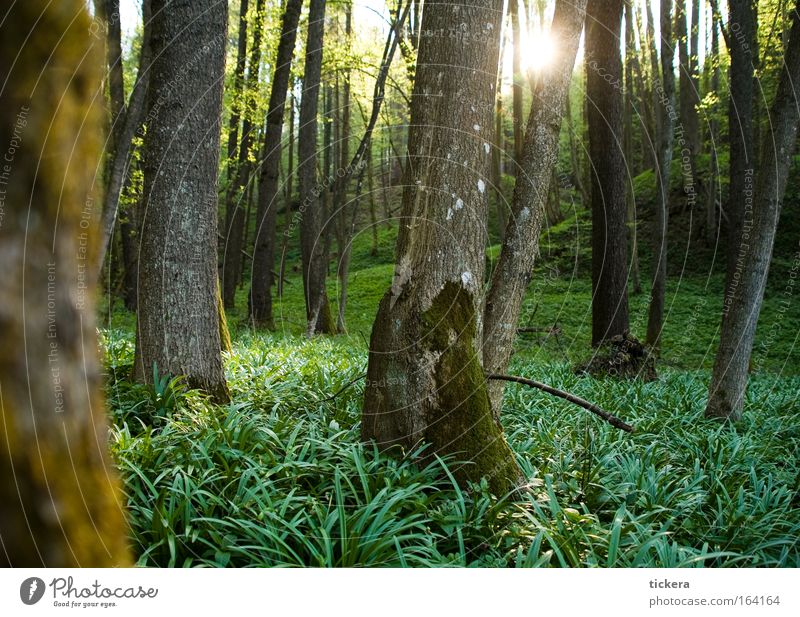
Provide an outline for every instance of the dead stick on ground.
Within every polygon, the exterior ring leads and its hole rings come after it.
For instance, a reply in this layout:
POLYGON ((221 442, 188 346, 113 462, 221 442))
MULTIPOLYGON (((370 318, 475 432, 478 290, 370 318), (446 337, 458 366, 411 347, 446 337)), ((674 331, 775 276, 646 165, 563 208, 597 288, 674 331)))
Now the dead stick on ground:
POLYGON ((490 374, 486 376, 489 379, 505 381, 523 384, 543 391, 566 400, 584 408, 605 420, 613 426, 622 430, 630 433, 634 432, 634 428, 623 421, 592 403, 574 395, 539 382, 521 377, 509 375, 490 374))

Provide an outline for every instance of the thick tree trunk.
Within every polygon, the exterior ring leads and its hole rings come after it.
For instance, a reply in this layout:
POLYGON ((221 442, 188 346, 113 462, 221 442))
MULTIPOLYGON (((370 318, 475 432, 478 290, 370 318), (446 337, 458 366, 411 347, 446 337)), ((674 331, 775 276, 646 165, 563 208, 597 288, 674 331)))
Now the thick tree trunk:
POLYGON ((227 25, 227 5, 213 0, 153 0, 153 77, 150 95, 150 119, 145 140, 144 184, 145 202, 143 212, 135 376, 142 381, 152 381, 154 364, 160 374, 185 375, 190 386, 204 390, 220 401, 227 400, 228 396, 221 356, 216 247, 217 243, 217 180, 220 140, 220 124, 227 25))
POLYGON ((335 332, 326 289, 326 279, 328 263, 328 243, 323 206, 319 197, 323 188, 318 185, 316 177, 317 155, 317 116, 323 48, 326 0, 310 0, 309 20, 303 83, 303 93, 300 110, 299 157, 298 171, 300 180, 300 225, 302 268, 308 335, 335 332))
MULTIPOLYGON (((121 191, 124 184, 130 158, 132 141, 143 120, 146 99, 150 80, 152 51, 151 46, 151 0, 143 0, 142 8, 143 16, 143 36, 136 80, 127 107, 115 121, 113 133, 115 135, 113 152, 109 155, 109 171, 102 204, 100 249, 95 256, 94 269, 98 274, 102 269, 109 243, 116 221, 121 191), (115 128, 120 123, 119 130, 115 128)), ((121 58, 117 61, 121 67, 121 58)))
MULTIPOLYGON (((755 332, 762 304, 777 226, 797 137, 799 119, 796 92, 800 77, 800 1, 793 5, 792 17, 793 21, 777 92, 769 114, 770 130, 764 140, 752 216, 752 226, 746 222, 742 225, 742 240, 747 242, 747 257, 742 269, 740 279, 732 297, 725 300, 719 346, 712 375, 706 416, 737 420, 741 417, 755 332)), ((731 195, 731 199, 743 199, 744 195, 731 195)))
POLYGON ((100 236, 93 205, 92 184, 100 156, 100 137, 103 124, 100 45, 90 34, 90 21, 84 0, 30 0, 7 7, 0 28, 0 106, 4 111, 0 134, 5 160, 0 169, 0 322, 0 421, 3 426, 0 453, 0 567, 106 567, 131 565, 122 497, 107 451, 108 434, 101 391, 102 380, 95 326, 95 261, 100 236))
MULTIPOLYGON (((281 155, 281 143, 287 94, 299 19, 303 0, 287 0, 282 19, 281 36, 278 46, 270 96, 264 145, 265 155, 259 182, 258 203, 249 307, 251 321, 256 325, 274 329, 271 291, 275 258, 276 225, 278 204, 276 200, 279 188, 279 170, 281 155)), ((286 217, 291 219, 291 188, 293 180, 292 168, 293 154, 294 108, 293 103, 290 110, 289 143, 289 170, 287 175, 286 206, 286 217)), ((281 277, 283 273, 283 260, 281 266, 281 277)))
POLYGON ((662 331, 666 289, 667 263, 667 233, 669 202, 670 173, 672 158, 675 109, 675 91, 673 62, 674 48, 671 28, 672 18, 672 0, 661 0, 661 82, 656 82, 654 90, 658 99, 657 113, 659 117, 658 128, 658 165, 656 172, 658 195, 654 217, 653 234, 653 280, 649 307, 646 343, 658 351, 662 331))
MULTIPOLYGON (((750 216, 753 210, 755 167, 754 123, 753 119, 754 105, 754 60, 756 15, 753 0, 729 0, 729 24, 735 24, 736 31, 729 31, 730 48, 729 103, 728 116, 730 147, 729 170, 729 197, 726 208, 728 228, 727 237, 726 302, 735 294, 747 259, 747 241, 742 237, 745 212, 750 216)), ((748 226, 753 222, 748 219, 748 226)))
MULTIPOLYGON (((505 373, 511 356, 524 295, 530 281, 538 248, 539 238, 552 171, 557 162, 560 126, 585 17, 586 0, 559 0, 556 6, 550 36, 560 51, 554 63, 543 72, 538 82, 528 121, 521 168, 525 173, 517 176, 509 217, 499 258, 493 273, 485 308, 483 340, 483 365, 489 373, 505 373)), ((504 387, 502 382, 494 381, 488 385, 493 409, 498 416, 504 387)))
POLYGON ((622 89, 623 77, 620 50, 621 21, 624 5, 623 0, 590 0, 588 6, 586 46, 587 68, 587 96, 589 100, 589 150, 594 169, 592 176, 592 344, 596 346, 613 337, 627 332, 629 328, 627 285, 627 217, 625 180, 626 174, 623 144, 622 89))
POLYGON ((393 284, 382 299, 372 332, 361 437, 375 441, 382 450, 398 445, 407 452, 426 442, 428 454, 449 455, 467 463, 454 469, 460 483, 486 477, 492 490, 502 494, 520 481, 520 471, 498 425, 493 420, 480 356, 482 287, 484 273, 490 154, 502 8, 501 0, 469 5, 453 5, 440 0, 428 0, 425 6, 412 102, 402 217, 393 284), (469 37, 442 37, 437 35, 457 27, 469 37))
POLYGON ((261 58, 261 41, 263 29, 264 13, 264 0, 256 0, 255 15, 255 24, 253 30, 253 42, 248 63, 248 71, 245 84, 241 142, 240 142, 235 176, 227 191, 225 247, 223 265, 222 290, 224 307, 233 308, 235 301, 235 294, 240 278, 243 262, 244 237, 247 219, 244 204, 246 200, 252 164, 251 159, 255 142, 258 87, 258 80, 261 58))

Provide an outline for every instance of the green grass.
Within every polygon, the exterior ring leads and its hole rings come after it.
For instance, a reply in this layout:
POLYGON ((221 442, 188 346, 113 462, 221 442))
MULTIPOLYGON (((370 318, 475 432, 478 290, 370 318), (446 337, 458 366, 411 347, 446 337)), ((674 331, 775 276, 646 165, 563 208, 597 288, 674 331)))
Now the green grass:
MULTIPOLYGON (((308 340, 302 337, 304 308, 296 254, 291 254, 285 296, 276 304, 277 333, 253 332, 243 321, 247 289, 241 289, 231 319, 235 348, 225 361, 233 399, 229 406, 214 406, 203 395, 162 377, 150 388, 127 381, 133 361, 133 316, 116 308, 102 333, 108 375, 107 394, 113 418, 112 451, 122 473, 134 546, 142 566, 655 566, 800 566, 800 404, 800 367, 794 341, 800 328, 800 310, 781 301, 780 293, 768 293, 760 321, 743 421, 735 426, 706 420, 703 413, 722 300, 720 268, 678 270, 668 285, 664 351, 657 382, 645 384, 574 376, 570 368, 589 354, 591 288, 588 278, 588 229, 586 212, 577 212, 548 231, 523 312, 523 325, 561 325, 562 336, 520 335, 510 371, 579 394, 636 426, 634 435, 623 434, 572 404, 521 386, 507 386, 502 419, 506 435, 530 484, 522 496, 491 495, 485 484, 460 489, 451 478, 457 459, 421 464, 416 452, 394 461, 359 440, 363 381, 355 381, 366 370, 367 342, 378 301, 392 280, 391 256, 397 229, 380 227, 378 256, 372 256, 370 234, 355 238, 347 315, 348 335, 308 340)), ((632 332, 641 335, 646 325, 647 293, 630 297, 632 332)), ((770 289, 781 291, 787 277, 771 275, 770 289)), ((338 296, 332 277, 329 297, 338 296)))

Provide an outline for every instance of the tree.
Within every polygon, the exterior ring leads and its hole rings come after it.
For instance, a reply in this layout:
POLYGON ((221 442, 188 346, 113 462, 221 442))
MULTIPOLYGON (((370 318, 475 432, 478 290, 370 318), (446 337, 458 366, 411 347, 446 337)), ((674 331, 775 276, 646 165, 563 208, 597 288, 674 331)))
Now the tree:
POLYGON ((498 424, 493 421, 480 354, 482 335, 480 316, 484 270, 489 169, 502 2, 498 0, 472 5, 449 4, 441 0, 429 0, 425 5, 411 107, 411 117, 394 280, 382 300, 372 329, 361 438, 375 441, 380 449, 402 448, 409 452, 424 442, 429 444, 428 454, 451 455, 469 463, 455 468, 459 482, 487 477, 490 487, 497 492, 507 491, 520 480, 520 472, 498 424), (463 36, 438 36, 457 30, 463 36))
MULTIPOLYGON (((303 0, 287 0, 281 22, 281 35, 278 45, 266 121, 267 125, 264 140, 265 157, 262 165, 259 183, 257 217, 249 307, 251 322, 273 329, 272 297, 277 211, 276 198, 278 194, 283 122, 298 24, 303 0)), ((289 163, 291 167, 293 157, 292 152, 293 116, 292 112, 289 129, 290 135, 289 163)), ((286 183, 289 197, 291 193, 292 174, 288 173, 286 183)), ((290 216, 290 199, 286 199, 286 217, 290 216)))
MULTIPOLYGON (((752 214, 752 225, 743 225, 741 238, 746 255, 738 284, 733 290, 726 290, 719 346, 715 360, 706 412, 707 416, 737 420, 741 417, 755 332, 763 299, 776 231, 798 132, 799 115, 797 105, 796 86, 800 79, 800 0, 792 10, 792 24, 777 92, 770 111, 770 128, 764 136, 752 214)), ((744 201, 745 194, 730 197, 744 201)))
POLYGON ((592 204, 592 345, 598 345, 617 335, 623 335, 629 330, 627 279, 626 172, 622 140, 623 130, 622 64, 620 54, 621 21, 624 7, 624 0, 590 0, 588 4, 586 45, 589 148, 593 168, 591 188, 592 204))
POLYGON ((522 46, 521 37, 521 27, 519 13, 519 0, 509 0, 508 7, 512 24, 513 47, 512 68, 512 100, 514 163, 511 167, 513 176, 517 176, 519 172, 519 166, 522 159, 524 125, 523 112, 523 79, 521 63, 522 46))
MULTIPOLYGON (((545 69, 537 82, 528 120, 520 170, 516 180, 508 221, 499 258, 493 273, 485 308, 483 342, 483 365, 488 373, 504 373, 511 356, 524 295, 530 282, 538 247, 548 190, 558 155, 559 133, 572 75, 579 42, 585 19, 586 0, 559 0, 556 5, 550 33, 551 39, 560 51, 553 63, 545 69)), ((493 381, 488 385, 493 409, 498 416, 503 390, 502 381, 493 381)))
POLYGON ((222 289, 224 306, 231 309, 234 305, 235 293, 241 274, 246 222, 245 209, 242 204, 246 197, 252 165, 253 148, 256 141, 256 121, 259 71, 261 60, 261 43, 264 18, 264 0, 256 0, 253 33, 253 42, 248 63, 248 68, 243 95, 241 140, 238 147, 238 159, 234 167, 235 171, 227 193, 225 247, 223 265, 222 289))
POLYGON ((656 181, 658 193, 654 217, 653 234, 653 275, 648 317, 646 343, 656 350, 659 348, 662 329, 666 290, 667 262, 667 233, 669 201, 670 172, 672 160, 674 122, 677 115, 675 108, 675 84, 673 64, 674 49, 672 35, 672 0, 662 0, 660 20, 661 28, 661 79, 654 84, 654 91, 657 101, 656 109, 658 146, 657 151, 658 162, 656 172, 656 181))
POLYGON ((100 76, 101 59, 96 38, 89 36, 90 22, 83 0, 46 1, 32 0, 9 7, 0 26, 0 72, 5 85, 0 91, 0 104, 5 112, 0 131, 5 157, 0 169, 0 342, 4 351, 0 361, 0 418, 3 435, 0 446, 0 565, 18 567, 106 567, 131 565, 119 486, 107 455, 107 437, 94 316, 95 263, 100 235, 93 204, 94 162, 99 160, 102 119, 100 76))
POLYGON ((693 0, 690 13, 686 11, 687 0, 677 0, 675 8, 675 21, 676 29, 675 36, 679 53, 679 101, 680 119, 683 131, 683 136, 689 159, 689 169, 684 171, 684 187, 689 208, 696 202, 697 158, 700 149, 699 118, 697 107, 699 103, 699 85, 697 77, 697 60, 699 5, 699 0, 693 0), (691 25, 687 25, 687 17, 691 18, 691 25))
POLYGON ((142 124, 150 77, 151 49, 151 0, 142 0, 143 32, 137 76, 127 107, 124 101, 123 72, 120 37, 120 19, 119 0, 100 0, 96 5, 104 7, 109 20, 108 36, 109 40, 107 58, 109 70, 109 80, 112 116, 112 124, 107 177, 102 207, 100 250, 97 252, 94 267, 97 273, 102 269, 108 246, 116 221, 121 192, 127 175, 131 154, 132 143, 136 133, 142 124))
POLYGON ((328 264, 328 240, 324 228, 324 215, 320 196, 322 189, 316 181, 317 151, 317 118, 324 36, 326 0, 310 0, 302 98, 300 109, 298 147, 299 158, 298 169, 300 184, 300 225, 302 268, 308 334, 333 333, 335 329, 331 314, 326 287, 326 279, 328 264))
MULTIPOLYGON (((624 128, 624 139, 625 161, 629 176, 637 173, 637 169, 634 165, 634 146, 633 119, 635 106, 634 83, 634 76, 638 71, 638 62, 637 51, 635 47, 634 26, 635 13, 632 0, 625 0, 625 59, 624 128)), ((639 269, 637 224, 635 196, 632 184, 626 183, 626 200, 627 220, 631 248, 630 267, 634 294, 641 294, 641 285, 639 269)))
POLYGON ((754 76, 755 32, 756 24, 756 8, 753 0, 729 0, 729 22, 737 30, 728 32, 730 62, 728 122, 729 126, 729 197, 726 207, 728 224, 727 243, 726 298, 730 298, 738 281, 746 258, 740 254, 743 245, 742 230, 745 210, 753 207, 752 193, 755 176, 754 121, 753 122, 755 89, 754 76))
POLYGON ((204 390, 218 400, 227 400, 228 394, 222 363, 216 251, 217 241, 217 175, 219 155, 223 76, 227 30, 227 4, 209 0, 153 0, 153 60, 144 163, 144 202, 140 256, 140 284, 135 371, 137 379, 150 382, 155 368, 161 374, 185 375, 190 386, 204 390))

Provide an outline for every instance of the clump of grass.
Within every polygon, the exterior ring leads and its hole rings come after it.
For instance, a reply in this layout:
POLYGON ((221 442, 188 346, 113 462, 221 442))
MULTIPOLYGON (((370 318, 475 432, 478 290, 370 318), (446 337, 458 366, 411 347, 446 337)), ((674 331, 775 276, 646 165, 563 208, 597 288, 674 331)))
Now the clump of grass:
MULTIPOLYGON (((623 566, 800 566, 800 498, 798 494, 800 430, 796 399, 800 378, 754 377, 741 425, 724 425, 702 418, 706 373, 663 371, 660 380, 649 384, 575 377, 568 363, 519 363, 512 369, 590 399, 637 426, 634 436, 624 435, 564 401, 525 388, 507 387, 503 419, 507 437, 530 484, 517 498, 489 493, 486 482, 460 489, 449 470, 460 461, 435 459, 423 465, 417 451, 398 461, 359 441, 362 381, 341 390, 363 372, 367 357, 363 346, 346 341, 242 334, 226 364, 234 401, 219 407, 195 391, 180 392, 159 425, 152 422, 153 403, 146 388, 112 376, 107 389, 114 420, 112 450, 123 476, 133 539, 142 565, 157 566, 623 566)), ((127 345, 117 341, 107 346, 110 368, 128 363, 127 345)))

